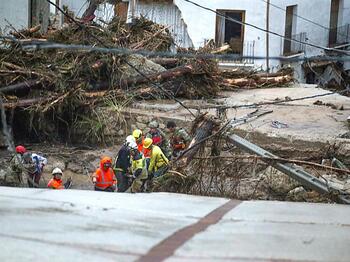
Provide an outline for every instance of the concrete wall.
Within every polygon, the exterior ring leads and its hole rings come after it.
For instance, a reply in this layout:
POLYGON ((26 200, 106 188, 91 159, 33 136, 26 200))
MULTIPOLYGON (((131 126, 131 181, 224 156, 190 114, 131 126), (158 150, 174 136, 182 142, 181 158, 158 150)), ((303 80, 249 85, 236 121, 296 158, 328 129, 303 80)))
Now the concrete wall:
POLYGON ((7 33, 12 29, 8 27, 8 23, 5 21, 7 20, 17 29, 27 28, 29 24, 29 0, 23 0, 9 1, 1 0, 0 3, 0 29, 3 33, 7 33))

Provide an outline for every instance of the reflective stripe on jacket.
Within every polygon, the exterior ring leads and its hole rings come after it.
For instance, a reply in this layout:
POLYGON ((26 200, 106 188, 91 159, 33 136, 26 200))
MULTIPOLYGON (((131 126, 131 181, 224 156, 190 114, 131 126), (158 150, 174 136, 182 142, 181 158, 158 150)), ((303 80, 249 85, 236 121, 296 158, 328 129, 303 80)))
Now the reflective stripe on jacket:
POLYGON ((116 184, 116 178, 112 168, 108 168, 108 169, 109 170, 105 171, 100 168, 98 168, 94 174, 94 177, 96 177, 96 182, 95 187, 99 188, 100 189, 105 189, 116 184))

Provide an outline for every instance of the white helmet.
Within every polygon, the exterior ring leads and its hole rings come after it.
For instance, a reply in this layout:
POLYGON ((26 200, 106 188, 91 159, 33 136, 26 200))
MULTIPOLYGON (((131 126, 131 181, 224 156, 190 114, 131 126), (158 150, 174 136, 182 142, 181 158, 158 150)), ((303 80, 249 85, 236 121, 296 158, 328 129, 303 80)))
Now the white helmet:
POLYGON ((52 175, 59 174, 63 175, 63 173, 61 169, 56 167, 56 168, 53 169, 52 174, 52 175))
POLYGON ((128 144, 128 147, 131 149, 138 149, 138 147, 136 143, 137 142, 132 142, 128 144))
POLYGON ((126 138, 126 142, 125 142, 127 146, 130 146, 132 144, 136 144, 136 140, 135 140, 134 136, 130 135, 126 138))

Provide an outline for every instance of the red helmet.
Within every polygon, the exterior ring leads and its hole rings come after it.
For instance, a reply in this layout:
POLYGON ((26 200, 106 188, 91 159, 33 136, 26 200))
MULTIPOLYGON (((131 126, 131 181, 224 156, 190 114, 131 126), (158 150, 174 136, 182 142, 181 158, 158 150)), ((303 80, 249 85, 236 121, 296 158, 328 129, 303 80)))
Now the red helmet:
POLYGON ((20 154, 22 154, 26 153, 26 148, 24 146, 20 145, 16 147, 16 152, 20 154))

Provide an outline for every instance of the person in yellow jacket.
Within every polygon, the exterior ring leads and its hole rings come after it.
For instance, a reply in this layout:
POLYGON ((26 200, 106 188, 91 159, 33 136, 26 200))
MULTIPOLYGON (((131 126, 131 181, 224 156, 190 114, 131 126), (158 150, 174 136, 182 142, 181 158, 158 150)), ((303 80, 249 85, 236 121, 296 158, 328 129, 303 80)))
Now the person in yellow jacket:
POLYGON ((150 138, 146 138, 143 143, 143 147, 147 149, 148 147, 150 150, 150 163, 148 169, 148 173, 151 179, 153 177, 158 177, 162 175, 167 171, 168 167, 169 160, 167 158, 159 147, 155 145, 153 145, 153 140, 150 138))
POLYGON ((148 173, 146 159, 141 152, 139 152, 137 147, 135 143, 135 147, 130 149, 131 163, 131 169, 132 177, 133 181, 130 187, 126 192, 136 193, 137 192, 142 192, 144 188, 143 187, 145 183, 148 178, 148 173))

